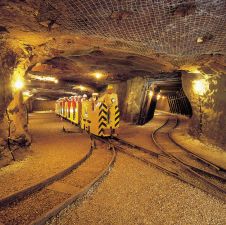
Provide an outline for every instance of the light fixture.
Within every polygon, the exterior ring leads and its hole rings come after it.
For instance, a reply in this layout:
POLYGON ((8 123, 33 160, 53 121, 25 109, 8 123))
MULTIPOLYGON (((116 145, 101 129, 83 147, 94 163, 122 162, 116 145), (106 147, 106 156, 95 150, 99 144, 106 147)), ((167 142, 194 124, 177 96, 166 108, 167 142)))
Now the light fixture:
POLYGON ((95 72, 94 75, 96 79, 100 79, 103 75, 103 74, 99 72, 95 72))
POLYGON ((189 70, 189 73, 201 74, 201 73, 197 68, 193 68, 189 70))
POLYGON ((43 76, 31 74, 29 74, 30 78, 37 80, 43 81, 46 82, 52 82, 57 84, 59 82, 58 79, 54 78, 56 77, 48 76, 43 76))
POLYGON ((193 81, 193 89, 194 93, 200 96, 204 95, 208 89, 209 87, 209 86, 208 82, 204 79, 199 79, 201 80, 197 80, 193 81))
POLYGON ((150 97, 154 96, 153 95, 153 91, 150 91, 149 94, 150 97))
POLYGON ((49 100, 47 98, 37 97, 36 100, 43 101, 49 100))
POLYGON ((162 97, 161 96, 159 93, 157 96, 157 100, 158 100, 162 97))
POLYGON ((81 85, 80 84, 79 89, 82 91, 86 90, 85 89, 85 87, 81 85))
POLYGON ((24 85, 24 81, 20 78, 18 78, 12 85, 12 87, 16 89, 16 90, 20 90, 23 89, 24 85))
POLYGON ((198 37, 196 41, 198 42, 196 43, 203 43, 204 39, 203 41, 203 37, 198 37))

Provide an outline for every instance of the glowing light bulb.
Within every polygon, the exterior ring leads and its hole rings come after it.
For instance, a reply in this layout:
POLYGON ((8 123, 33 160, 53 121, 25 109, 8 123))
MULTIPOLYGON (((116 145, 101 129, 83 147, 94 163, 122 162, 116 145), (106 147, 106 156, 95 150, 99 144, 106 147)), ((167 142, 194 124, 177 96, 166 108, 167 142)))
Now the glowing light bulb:
POLYGON ((21 90, 24 86, 24 82, 20 79, 19 79, 14 82, 16 83, 13 83, 13 88, 15 88, 17 90, 21 90))
POLYGON ((162 97, 161 96, 159 93, 157 96, 157 100, 158 100, 162 97))
POLYGON ((79 86, 80 90, 84 91, 82 90, 85 90, 85 87, 81 85, 80 84, 80 88, 79 86))
POLYGON ((102 73, 98 72, 97 72, 94 74, 96 79, 100 79, 103 75, 102 73))
POLYGON ((201 80, 197 80, 193 81, 193 90, 196 94, 201 96, 204 95, 209 87, 209 85, 207 81, 203 79, 199 79, 201 80))
POLYGON ((59 83, 59 82, 56 78, 54 81, 55 84, 59 83))
POLYGON ((153 95, 153 91, 150 91, 149 94, 150 97, 154 96, 153 95))

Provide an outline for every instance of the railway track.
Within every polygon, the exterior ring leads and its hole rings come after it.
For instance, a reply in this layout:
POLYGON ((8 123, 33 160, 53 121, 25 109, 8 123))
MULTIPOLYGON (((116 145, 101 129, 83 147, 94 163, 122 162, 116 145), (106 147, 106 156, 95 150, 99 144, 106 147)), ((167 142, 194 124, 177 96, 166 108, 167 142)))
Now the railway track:
POLYGON ((166 173, 194 186, 216 197, 221 199, 226 202, 226 175, 225 171, 221 168, 205 160, 200 157, 193 154, 190 154, 188 150, 186 151, 178 145, 176 143, 171 137, 171 131, 177 127, 179 123, 178 118, 174 117, 171 117, 166 121, 152 133, 151 137, 155 146, 155 151, 149 150, 125 141, 118 138, 114 138, 112 142, 116 149, 159 169, 166 173), (157 148, 158 152, 155 152, 157 148))
POLYGON ((116 158, 116 153, 113 147, 110 151, 106 151, 108 145, 101 143, 97 145, 97 149, 92 147, 92 153, 89 158, 73 171, 60 179, 36 191, 30 192, 27 196, 14 201, 9 202, 8 204, 0 207, 0 224, 11 225, 20 224, 18 225, 29 224, 36 225, 45 224, 51 217, 55 216, 66 207, 74 202, 79 202, 86 193, 94 188, 108 173, 113 165, 116 158))

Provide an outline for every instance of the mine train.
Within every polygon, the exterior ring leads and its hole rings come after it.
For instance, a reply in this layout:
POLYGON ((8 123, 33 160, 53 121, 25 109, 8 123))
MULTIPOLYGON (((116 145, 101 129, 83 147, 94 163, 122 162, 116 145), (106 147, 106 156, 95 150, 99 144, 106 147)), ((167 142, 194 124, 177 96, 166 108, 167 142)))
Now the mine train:
POLYGON ((55 110, 56 114, 78 126, 89 133, 99 136, 108 137, 117 135, 117 131, 119 127, 120 114, 118 104, 118 98, 116 93, 113 93, 113 89, 112 86, 108 86, 106 92, 100 98, 98 93, 93 93, 90 99, 87 98, 87 95, 79 96, 72 96, 68 98, 67 97, 61 98, 56 101, 55 110))

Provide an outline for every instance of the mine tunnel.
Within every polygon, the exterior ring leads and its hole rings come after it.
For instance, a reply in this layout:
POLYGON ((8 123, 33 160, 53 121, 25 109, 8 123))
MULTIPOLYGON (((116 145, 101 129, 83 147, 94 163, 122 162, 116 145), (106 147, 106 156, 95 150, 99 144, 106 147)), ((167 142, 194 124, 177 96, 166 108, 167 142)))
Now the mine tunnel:
POLYGON ((0 225, 42 224, 67 225, 75 224, 132 225, 140 224, 167 225, 177 224, 226 225, 226 54, 226 0, 169 0, 73 0, 0 0, 0 225))

